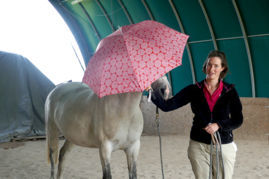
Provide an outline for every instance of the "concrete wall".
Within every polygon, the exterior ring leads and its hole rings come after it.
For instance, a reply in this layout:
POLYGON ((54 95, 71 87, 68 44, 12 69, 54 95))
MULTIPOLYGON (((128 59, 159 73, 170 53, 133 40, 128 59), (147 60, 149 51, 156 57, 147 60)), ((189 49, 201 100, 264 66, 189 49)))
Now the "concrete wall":
MULTIPOLYGON (((241 98, 241 100, 243 107, 244 122, 242 126, 234 131, 235 138, 242 139, 266 139, 269 137, 265 135, 269 133, 269 98, 241 98)), ((169 112, 162 112, 160 109, 160 127, 161 135, 169 135, 176 134, 189 136, 193 115, 190 108, 190 105, 187 105, 179 109, 169 112)), ((155 114, 156 108, 154 104, 148 103, 146 97, 143 97, 141 104, 141 108, 144 116, 144 128, 143 135, 156 135, 157 133, 156 125, 155 120, 155 114)))

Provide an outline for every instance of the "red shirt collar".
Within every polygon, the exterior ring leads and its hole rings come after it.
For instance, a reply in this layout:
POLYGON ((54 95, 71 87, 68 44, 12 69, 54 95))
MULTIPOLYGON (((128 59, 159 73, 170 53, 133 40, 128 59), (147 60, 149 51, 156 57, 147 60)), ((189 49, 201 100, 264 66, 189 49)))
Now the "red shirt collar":
POLYGON ((215 105, 219 97, 220 96, 223 89, 223 82, 224 81, 220 80, 218 88, 216 89, 212 95, 209 92, 206 86, 206 84, 204 84, 203 91, 208 104, 211 112, 212 112, 215 105))

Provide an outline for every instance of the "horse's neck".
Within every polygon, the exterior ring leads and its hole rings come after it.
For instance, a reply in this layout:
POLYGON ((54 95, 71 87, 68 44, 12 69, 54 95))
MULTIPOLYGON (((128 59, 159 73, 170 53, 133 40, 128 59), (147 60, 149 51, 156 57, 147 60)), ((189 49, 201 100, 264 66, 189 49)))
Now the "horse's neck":
POLYGON ((104 98, 103 97, 105 105, 107 105, 113 108, 119 108, 121 110, 125 110, 134 109, 139 106, 141 100, 142 94, 142 92, 135 92, 131 93, 125 93, 114 95, 108 96, 104 98))
POLYGON ((122 99, 122 104, 124 108, 126 106, 127 108, 139 106, 141 100, 142 94, 141 92, 135 92, 131 93, 127 93, 123 95, 121 99, 122 99))

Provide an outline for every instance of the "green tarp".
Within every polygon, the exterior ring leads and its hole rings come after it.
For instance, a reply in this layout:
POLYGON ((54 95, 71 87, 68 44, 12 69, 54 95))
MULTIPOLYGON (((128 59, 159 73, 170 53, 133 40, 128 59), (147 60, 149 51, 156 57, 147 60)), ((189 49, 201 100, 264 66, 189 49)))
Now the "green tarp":
POLYGON ((53 89, 55 85, 45 76, 27 59, 22 56, 14 54, 3 52, 0 51, 0 142, 8 141, 14 138, 20 138, 32 136, 38 136, 45 135, 44 108, 44 104, 47 96, 49 92, 53 89))

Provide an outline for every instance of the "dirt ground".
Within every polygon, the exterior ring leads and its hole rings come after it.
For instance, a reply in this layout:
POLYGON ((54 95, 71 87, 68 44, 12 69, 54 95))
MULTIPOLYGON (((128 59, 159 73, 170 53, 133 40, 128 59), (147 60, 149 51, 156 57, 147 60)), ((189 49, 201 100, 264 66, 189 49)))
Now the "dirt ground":
MULTIPOLYGON (((49 178, 50 171, 50 167, 47 160, 45 144, 45 140, 39 140, 35 141, 28 141, 8 143, 4 143, 0 144, 0 179, 45 179, 49 178)), ((236 165, 235 166, 234 179, 265 179, 269 178, 269 140, 236 140, 238 148, 236 165)), ((169 136, 162 136, 163 157, 165 178, 170 179, 195 179, 187 156, 187 150, 189 138, 186 136, 173 135, 169 136)), ((69 154, 65 163, 63 178, 68 179, 98 179, 102 178, 102 171, 98 151, 97 149, 92 149, 75 146, 69 154)), ((162 175, 161 170, 160 159, 159 140, 157 136, 142 136, 141 141, 141 147, 137 165, 137 170, 138 178, 143 179, 160 179, 162 175)), ((128 174, 125 155, 123 151, 117 151, 112 154, 111 164, 112 178, 119 179, 128 178, 128 174)), ((63 140, 59 141, 62 145, 63 140)))

